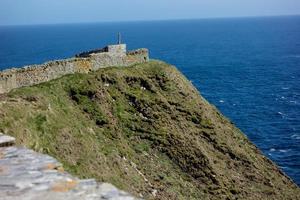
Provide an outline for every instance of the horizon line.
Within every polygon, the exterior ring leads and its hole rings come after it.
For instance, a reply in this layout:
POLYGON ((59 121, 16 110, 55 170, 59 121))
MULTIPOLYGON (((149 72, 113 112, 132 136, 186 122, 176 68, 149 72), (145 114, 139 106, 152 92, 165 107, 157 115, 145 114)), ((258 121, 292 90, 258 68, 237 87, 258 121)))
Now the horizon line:
POLYGON ((190 18, 180 18, 160 19, 152 19, 132 20, 112 20, 96 21, 92 21, 72 22, 68 22, 50 23, 46 23, 42 24, 42 23, 22 24, 0 24, 0 27, 9 26, 34 26, 53 25, 68 25, 85 24, 89 24, 108 23, 125 23, 144 22, 150 22, 169 21, 176 21, 195 20, 199 20, 228 19, 234 19, 253 18, 267 18, 286 17, 299 17, 300 15, 300 14, 282 14, 280 15, 271 15, 243 16, 235 16, 215 17, 210 17, 190 18))

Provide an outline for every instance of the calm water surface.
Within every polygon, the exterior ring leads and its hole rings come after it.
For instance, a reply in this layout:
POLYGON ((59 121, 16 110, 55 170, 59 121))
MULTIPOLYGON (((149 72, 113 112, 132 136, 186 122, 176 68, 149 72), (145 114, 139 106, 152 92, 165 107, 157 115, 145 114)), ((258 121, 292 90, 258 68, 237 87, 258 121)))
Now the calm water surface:
POLYGON ((98 48, 110 43, 116 43, 116 32, 122 32, 125 41, 130 49, 145 47, 150 49, 151 57, 161 59, 177 66, 193 83, 200 91, 203 96, 216 106, 242 130, 263 152, 267 156, 277 163, 296 183, 300 186, 300 16, 288 17, 221 19, 170 21, 144 22, 112 23, 61 25, 20 26, 0 27, 0 70, 13 66, 19 66, 36 63, 41 63, 49 60, 66 58, 72 56, 81 51, 98 48))

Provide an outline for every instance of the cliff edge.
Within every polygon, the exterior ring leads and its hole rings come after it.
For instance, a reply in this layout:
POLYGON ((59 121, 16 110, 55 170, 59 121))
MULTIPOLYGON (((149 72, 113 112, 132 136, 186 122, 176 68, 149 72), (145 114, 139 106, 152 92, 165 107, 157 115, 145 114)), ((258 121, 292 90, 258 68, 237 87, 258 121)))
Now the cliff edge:
POLYGON ((55 80, 33 86, 16 89, 0 97, 0 132, 16 137, 16 143, 21 144, 36 151, 45 153, 54 157, 65 166, 66 171, 81 178, 94 178, 99 181, 112 183, 121 189, 145 199, 278 199, 300 199, 300 189, 272 162, 261 153, 258 148, 249 141, 246 136, 227 119, 213 106, 206 101, 186 78, 174 67, 159 61, 151 61, 124 67, 110 67, 97 70, 87 74, 76 74, 67 75, 55 80))

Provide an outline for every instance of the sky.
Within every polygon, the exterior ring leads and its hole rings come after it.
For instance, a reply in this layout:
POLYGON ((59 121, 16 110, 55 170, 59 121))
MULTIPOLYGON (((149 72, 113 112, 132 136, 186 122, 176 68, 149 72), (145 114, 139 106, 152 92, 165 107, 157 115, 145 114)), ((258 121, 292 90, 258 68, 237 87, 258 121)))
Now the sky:
POLYGON ((0 0, 0 25, 46 24, 91 22, 114 21, 129 21, 152 20, 187 19, 208 18, 231 17, 258 16, 295 15, 300 15, 300 0, 0 0))

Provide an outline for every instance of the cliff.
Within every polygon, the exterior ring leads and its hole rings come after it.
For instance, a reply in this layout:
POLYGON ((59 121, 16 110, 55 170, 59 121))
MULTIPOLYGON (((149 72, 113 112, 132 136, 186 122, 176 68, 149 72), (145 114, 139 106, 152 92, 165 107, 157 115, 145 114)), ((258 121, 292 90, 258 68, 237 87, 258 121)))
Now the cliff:
POLYGON ((174 67, 159 61, 151 61, 126 67, 112 67, 100 69, 87 74, 78 73, 67 75, 55 80, 33 86, 16 89, 7 94, 2 94, 0 98, 0 132, 16 137, 16 143, 40 152, 51 155, 64 165, 66 171, 81 178, 94 178, 99 181, 112 183, 121 189, 146 199, 300 199, 300 190, 278 167, 267 158, 248 140, 246 136, 227 119, 213 106, 206 101, 186 78, 174 67))

